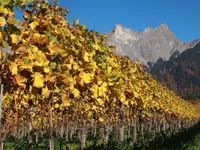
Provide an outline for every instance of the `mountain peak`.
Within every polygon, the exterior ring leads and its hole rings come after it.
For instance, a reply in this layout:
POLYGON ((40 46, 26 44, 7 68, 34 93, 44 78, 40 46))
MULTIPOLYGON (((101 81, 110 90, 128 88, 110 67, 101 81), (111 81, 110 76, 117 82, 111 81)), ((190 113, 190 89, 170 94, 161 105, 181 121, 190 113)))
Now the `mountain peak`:
POLYGON ((162 32, 164 31, 165 32, 171 32, 173 35, 173 32, 168 28, 167 24, 162 24, 156 28, 155 29, 162 32))
POLYGON ((163 23, 165 24, 161 24, 158 28, 163 29, 168 29, 168 28, 167 24, 163 23))
POLYGON ((120 54, 128 56, 132 59, 135 60, 135 58, 146 66, 150 63, 154 64, 160 57, 164 60, 169 60, 170 56, 177 50, 181 53, 182 51, 186 49, 186 46, 180 41, 176 38, 172 31, 170 31, 170 30, 166 24, 162 24, 159 26, 155 28, 146 28, 143 32, 139 32, 132 30, 129 28, 125 28, 118 24, 116 24, 113 30, 113 33, 109 35, 107 39, 107 43, 111 45, 115 45, 117 48, 117 52, 120 54))
POLYGON ((161 25, 155 28, 151 28, 147 27, 143 32, 144 33, 157 30, 158 31, 170 31, 171 32, 167 25, 165 24, 161 24, 161 25))
POLYGON ((119 33, 123 32, 132 33, 138 33, 136 31, 129 29, 131 28, 126 28, 119 24, 116 24, 113 29, 113 33, 116 33, 121 32, 119 33))
POLYGON ((114 27, 113 31, 123 28, 120 24, 116 24, 114 27))

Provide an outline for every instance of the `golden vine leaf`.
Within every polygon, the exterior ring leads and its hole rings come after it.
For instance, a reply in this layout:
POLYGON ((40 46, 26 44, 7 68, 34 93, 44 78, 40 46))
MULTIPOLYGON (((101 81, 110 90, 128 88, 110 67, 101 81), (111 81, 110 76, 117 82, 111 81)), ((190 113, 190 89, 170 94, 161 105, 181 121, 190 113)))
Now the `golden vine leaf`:
POLYGON ((38 26, 38 22, 34 21, 33 22, 29 24, 30 28, 33 30, 38 26))
POLYGON ((105 104, 104 103, 103 99, 101 98, 97 98, 97 102, 101 105, 105 104))
POLYGON ((83 57, 86 62, 87 62, 91 61, 89 59, 89 53, 85 52, 84 57, 83 57))
POLYGON ((46 85, 45 88, 42 89, 42 94, 44 97, 48 98, 51 92, 46 85))
POLYGON ((62 99, 63 106, 68 106, 66 107, 70 106, 69 98, 67 94, 63 93, 61 96, 61 101, 62 99))
POLYGON ((82 71, 83 72, 80 72, 79 76, 81 80, 80 80, 79 84, 82 86, 84 86, 84 82, 85 83, 87 84, 91 82, 92 78, 93 75, 91 73, 87 73, 82 71))
POLYGON ((99 117, 99 120, 101 123, 104 122, 104 118, 103 117, 99 117))
POLYGON ((80 96, 80 92, 77 88, 73 88, 72 92, 75 98, 79 97, 80 96))
POLYGON ((0 46, 0 60, 2 57, 2 50, 0 46))
POLYGON ((3 38, 3 36, 1 32, 0 33, 0 40, 4 39, 3 38))
POLYGON ((33 37, 34 36, 35 43, 36 42, 40 44, 48 44, 49 39, 48 38, 47 36, 37 33, 34 33, 33 37))
POLYGON ((16 63, 15 62, 11 62, 9 66, 9 69, 12 75, 18 74, 18 67, 16 63))
POLYGON ((12 40, 12 42, 13 44, 17 44, 18 40, 18 35, 14 34, 11 34, 10 36, 12 40))
POLYGON ((56 43, 55 44, 51 43, 50 44, 48 47, 49 52, 50 50, 50 54, 56 54, 63 53, 66 51, 62 50, 62 46, 60 44, 56 43))
POLYGON ((41 73, 37 72, 35 72, 34 75, 34 81, 33 86, 34 86, 38 88, 40 88, 44 87, 44 77, 41 73))
POLYGON ((55 108, 59 108, 60 106, 57 102, 55 105, 55 108))
POLYGON ((6 25, 6 21, 5 21, 4 17, 0 17, 0 26, 5 26, 6 25))

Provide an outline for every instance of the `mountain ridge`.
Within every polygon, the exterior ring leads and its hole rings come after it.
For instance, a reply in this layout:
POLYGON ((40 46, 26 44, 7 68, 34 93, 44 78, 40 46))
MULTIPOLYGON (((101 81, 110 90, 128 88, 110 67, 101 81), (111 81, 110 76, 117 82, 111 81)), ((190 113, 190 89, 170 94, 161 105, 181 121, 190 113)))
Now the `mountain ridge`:
POLYGON ((118 24, 117 23, 113 29, 113 32, 107 34, 107 42, 109 45, 113 45, 117 48, 116 52, 122 55, 128 56, 130 59, 138 61, 150 69, 151 69, 160 58, 166 61, 176 52, 178 51, 180 53, 184 51, 184 50, 192 47, 195 45, 196 41, 192 42, 183 42, 177 39, 173 32, 170 30, 166 24, 162 24, 159 26, 155 28, 146 28, 144 31, 140 32, 135 31, 129 28, 125 28, 118 24))

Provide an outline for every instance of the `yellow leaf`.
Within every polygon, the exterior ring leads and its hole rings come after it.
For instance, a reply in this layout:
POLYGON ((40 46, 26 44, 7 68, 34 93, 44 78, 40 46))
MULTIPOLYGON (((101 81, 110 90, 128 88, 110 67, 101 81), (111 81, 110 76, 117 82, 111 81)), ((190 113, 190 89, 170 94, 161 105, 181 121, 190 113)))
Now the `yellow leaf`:
POLYGON ((34 56, 35 62, 34 61, 35 66, 48 66, 49 62, 46 57, 45 53, 41 51, 36 51, 38 52, 35 52, 33 56, 34 56))
POLYGON ((9 69, 12 74, 13 75, 18 73, 18 68, 16 67, 18 67, 16 63, 15 62, 11 62, 9 66, 9 69))
POLYGON ((50 72, 46 77, 48 81, 51 81, 49 82, 54 83, 55 82, 57 77, 55 76, 57 75, 52 75, 50 72))
POLYGON ((39 50, 37 46, 31 46, 31 51, 34 53, 38 51, 39 50))
POLYGON ((38 33, 34 33, 34 41, 40 44, 48 43, 48 37, 44 35, 42 35, 38 33))
POLYGON ((99 88, 99 96, 104 96, 106 91, 107 91, 107 83, 104 82, 99 88))
POLYGON ((61 91, 61 89, 56 86, 53 91, 55 92, 53 93, 60 93, 61 91))
POLYGON ((44 72, 47 73, 49 73, 51 71, 50 67, 46 66, 44 68, 44 72))
POLYGON ((80 95, 80 91, 78 89, 74 88, 72 92, 75 98, 79 97, 80 95))
POLYGON ((1 32, 0 33, 0 42, 3 38, 3 36, 1 32))
POLYGON ((121 93, 120 96, 120 100, 124 105, 128 105, 128 100, 127 100, 125 95, 123 94, 125 93, 121 93))
POLYGON ((33 21, 33 22, 29 24, 30 27, 33 31, 35 28, 38 24, 37 22, 33 21))
MULTIPOLYGON (((24 107, 28 108, 29 106, 29 104, 25 101, 23 101, 25 100, 21 101, 21 103, 24 107)), ((23 96, 26 101, 27 99, 30 98, 26 95, 23 96)))
POLYGON ((13 44, 17 44, 18 40, 18 35, 14 34, 11 34, 10 36, 12 40, 12 42, 13 44))
POLYGON ((76 63, 74 64, 73 65, 73 70, 78 70, 79 69, 79 65, 76 63))
POLYGON ((29 63, 28 64, 24 64, 18 68, 23 69, 27 70, 32 71, 33 65, 34 64, 29 63))
POLYGON ((108 73, 111 73, 112 67, 108 67, 107 70, 108 73))
MULTIPOLYGON (((103 82, 102 87, 105 89, 106 89, 106 88, 108 84, 105 82, 103 82)), ((105 91, 107 90, 103 90, 105 91)))
POLYGON ((42 95, 46 97, 47 99, 49 97, 50 93, 50 91, 46 85, 45 88, 42 89, 42 95))
POLYGON ((96 110, 98 108, 94 105, 93 104, 91 109, 93 110, 96 110))
POLYGON ((80 75, 83 81, 83 82, 87 84, 91 82, 91 75, 88 73, 82 72, 80 75))
POLYGON ((0 47, 0 60, 2 57, 2 51, 0 47))
POLYGON ((98 87, 95 83, 91 89, 90 89, 92 93, 91 97, 97 99, 98 95, 99 97, 98 91, 98 87))
POLYGON ((38 88, 40 88, 44 87, 44 77, 41 73, 37 72, 35 72, 34 75, 34 81, 33 86, 34 86, 38 88))
POLYGON ((4 17, 0 17, 0 26, 5 26, 6 25, 6 21, 5 21, 4 17))
POLYGON ((114 85, 113 82, 109 82, 108 85, 110 86, 114 85))
POLYGON ((69 35, 71 40, 74 40, 75 38, 76 37, 72 34, 69 35))
POLYGON ((60 105, 57 103, 55 104, 55 108, 59 108, 60 105))
POLYGON ((105 104, 104 103, 103 99, 99 98, 97 98, 97 102, 101 105, 105 104))
POLYGON ((65 65, 70 71, 72 68, 72 64, 67 64, 65 65))
POLYGON ((6 15, 9 13, 8 9, 6 8, 2 8, 4 7, 0 8, 0 13, 2 13, 6 15))
POLYGON ((67 94, 62 94, 61 97, 61 101, 62 99, 63 106, 70 106, 69 98, 67 94))
POLYGON ((25 88, 26 86, 27 85, 23 82, 26 82, 26 78, 22 77, 24 76, 16 75, 15 78, 16 81, 19 86, 25 88))
POLYGON ((100 85, 104 82, 102 80, 98 80, 97 83, 99 85, 100 85))
POLYGON ((74 89, 74 84, 70 82, 69 90, 70 89, 72 92, 74 89))
POLYGON ((83 57, 86 62, 89 62, 89 53, 85 52, 84 55, 84 57, 83 57))
POLYGON ((102 117, 100 117, 99 120, 100 122, 104 122, 104 118, 102 117))
POLYGON ((100 48, 101 47, 97 44, 93 44, 92 46, 95 50, 99 50, 100 48))
POLYGON ((54 44, 51 43, 48 47, 48 51, 49 50, 51 54, 56 54, 63 53, 66 51, 62 50, 62 46, 59 44, 58 43, 54 44))

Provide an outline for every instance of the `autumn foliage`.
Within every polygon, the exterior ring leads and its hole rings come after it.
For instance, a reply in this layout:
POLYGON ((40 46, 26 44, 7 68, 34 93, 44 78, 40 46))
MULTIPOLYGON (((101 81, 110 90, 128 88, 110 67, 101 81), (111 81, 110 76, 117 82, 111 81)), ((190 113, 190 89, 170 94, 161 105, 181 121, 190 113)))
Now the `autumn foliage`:
MULTIPOLYGON (((78 132, 85 130, 84 135, 92 128, 100 128, 104 129, 108 126, 129 125, 139 122, 147 123, 156 118, 159 124, 166 123, 176 120, 185 123, 192 123, 199 119, 199 115, 193 105, 185 101, 154 80, 151 75, 145 72, 141 64, 137 62, 132 62, 129 58, 120 56, 114 53, 114 46, 108 46, 105 41, 107 35, 102 35, 97 32, 88 30, 84 25, 79 24, 77 19, 72 26, 66 19, 68 10, 60 7, 55 3, 51 5, 48 1, 38 0, 2 0, 0 7, 0 53, 1 51, 0 71, 1 83, 4 84, 2 124, 12 124, 15 129, 23 127, 27 130, 30 122, 36 132, 43 130, 48 132, 50 125, 49 123, 50 119, 49 108, 52 108, 53 116, 52 121, 53 129, 60 132, 62 124, 68 133, 74 129, 78 132), (23 11, 23 18, 20 22, 15 18, 14 7, 23 11), (11 47, 11 53, 3 53, 3 48, 11 47), (30 108, 34 109, 30 120, 30 108)), ((12 133, 8 128, 6 132, 12 133)))

